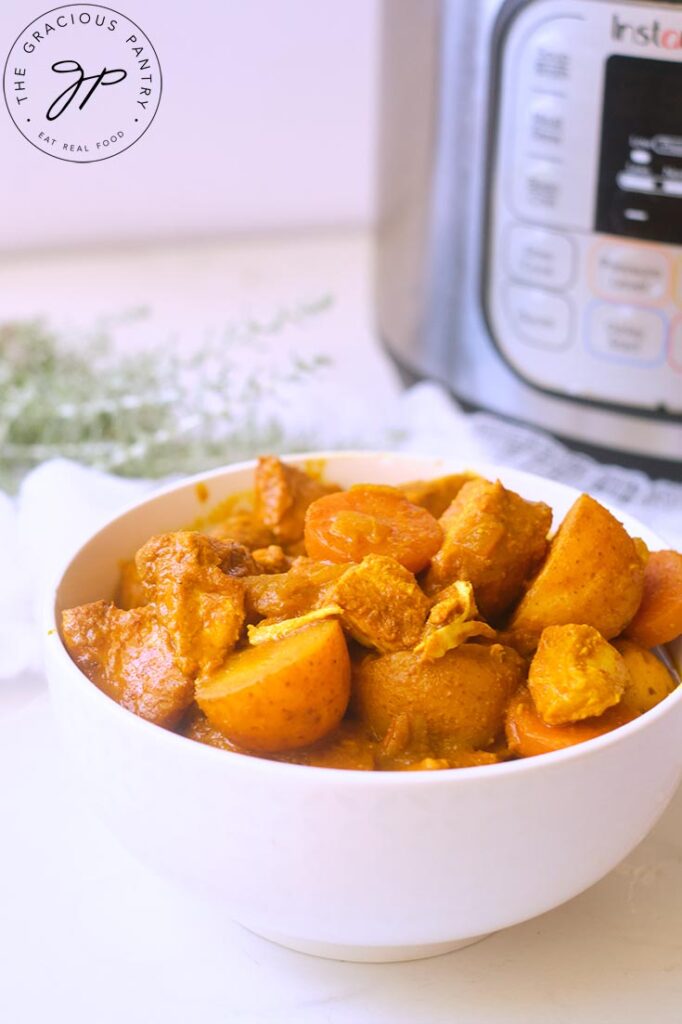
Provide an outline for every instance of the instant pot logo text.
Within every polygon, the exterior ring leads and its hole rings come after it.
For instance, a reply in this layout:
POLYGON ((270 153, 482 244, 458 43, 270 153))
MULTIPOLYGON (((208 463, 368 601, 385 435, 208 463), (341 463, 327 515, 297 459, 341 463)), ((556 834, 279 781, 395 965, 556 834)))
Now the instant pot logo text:
POLYGON ((144 134, 154 118, 161 96, 162 81, 158 57, 149 39, 137 25, 114 9, 92 4, 73 4, 47 11, 26 27, 12 46, 5 65, 3 84, 7 108, 17 128, 31 144, 52 156, 67 161, 86 163, 109 158, 126 150, 144 134))
POLYGON ((647 24, 638 24, 625 20, 615 13, 612 19, 612 38, 618 41, 626 42, 643 47, 653 47, 668 50, 682 49, 682 31, 662 25, 658 20, 654 20, 647 24))

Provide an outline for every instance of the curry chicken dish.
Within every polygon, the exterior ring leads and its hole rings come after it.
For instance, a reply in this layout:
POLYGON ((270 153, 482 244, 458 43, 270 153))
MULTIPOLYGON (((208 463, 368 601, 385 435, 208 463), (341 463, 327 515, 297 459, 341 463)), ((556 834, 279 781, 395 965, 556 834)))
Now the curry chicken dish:
POLYGON ((393 487, 368 483, 344 490, 270 456, 258 460, 252 496, 211 526, 152 536, 122 570, 116 601, 98 601, 63 612, 62 637, 75 664, 108 696, 144 719, 207 745, 277 760, 322 767, 373 770, 445 769, 488 764, 555 751, 606 733, 648 711, 674 689, 678 680, 653 650, 682 634, 682 555, 673 551, 649 552, 607 509, 583 493, 549 540, 553 515, 547 504, 529 501, 500 484, 467 472, 393 487))

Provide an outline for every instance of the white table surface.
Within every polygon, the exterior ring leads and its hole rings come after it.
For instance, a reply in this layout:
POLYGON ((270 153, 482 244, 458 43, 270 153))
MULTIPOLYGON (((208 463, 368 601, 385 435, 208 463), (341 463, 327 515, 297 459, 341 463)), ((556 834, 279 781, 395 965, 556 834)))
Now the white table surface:
MULTIPOLYGON (((682 791, 646 841, 606 879, 564 907, 461 951, 432 960, 392 965, 358 965, 325 961, 281 949, 239 928, 215 909, 199 905, 137 864, 81 804, 57 741, 43 679, 33 676, 0 685, 0 1019, 8 1024, 156 1024, 218 1024, 547 1024, 677 1024, 682 1018, 682 791)), ((376 403, 388 402, 398 391, 396 379, 372 342, 368 322, 366 237, 347 235, 293 243, 281 240, 165 250, 43 256, 0 264, 0 316, 46 313, 62 321, 152 298, 156 322, 193 324, 192 307, 208 319, 332 290, 338 298, 333 317, 319 327, 335 356, 339 376, 320 382, 321 392, 331 393, 341 380, 357 380, 356 357, 361 350, 376 403)))
POLYGON ((682 1018, 682 790, 648 839, 602 882, 561 908, 460 951, 426 961, 385 965, 360 965, 327 961, 281 949, 233 924, 217 910, 198 905, 136 863, 80 803, 57 739, 44 683, 36 677, 5 685, 0 694, 0 816, 3 823, 0 856, 0 1019, 8 1024, 123 1024, 174 1024, 232 1022, 243 1024, 593 1024, 677 1024, 682 1018))

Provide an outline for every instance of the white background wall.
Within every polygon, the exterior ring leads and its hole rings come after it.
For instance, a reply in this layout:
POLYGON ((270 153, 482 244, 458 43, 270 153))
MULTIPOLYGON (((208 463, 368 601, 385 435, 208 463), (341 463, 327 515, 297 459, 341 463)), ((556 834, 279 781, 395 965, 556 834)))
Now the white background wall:
MULTIPOLYGON (((82 165, 55 160, 35 149, 17 132, 3 104, 0 108, 0 250, 142 238, 171 238, 279 228, 365 223, 373 216, 376 87, 378 76, 378 0, 118 0, 112 5, 140 24, 157 50, 163 73, 163 96, 155 121, 145 136, 124 154, 102 162, 82 165)), ((0 5, 0 52, 3 64, 12 42, 26 24, 51 7, 47 0, 4 0, 0 5)))

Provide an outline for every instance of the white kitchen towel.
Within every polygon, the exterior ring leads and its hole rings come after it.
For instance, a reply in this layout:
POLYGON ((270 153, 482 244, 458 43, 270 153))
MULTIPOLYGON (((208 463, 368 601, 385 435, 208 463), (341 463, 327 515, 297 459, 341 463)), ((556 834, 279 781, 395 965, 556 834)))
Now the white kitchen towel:
MULTIPOLYGON (((56 459, 39 466, 26 477, 15 500, 0 492, 0 680, 40 666, 42 640, 39 626, 46 589, 59 569, 84 538, 118 510, 158 485, 158 481, 121 479, 65 459, 56 459)), ((402 394, 393 409, 386 410, 384 427, 363 434, 363 446, 454 456, 470 464, 481 460, 509 465, 564 481, 627 510, 648 524, 672 545, 682 549, 682 486, 669 481, 652 481, 646 474, 616 466, 604 466, 537 431, 507 422, 488 414, 465 415, 441 386, 422 382, 402 394)))

